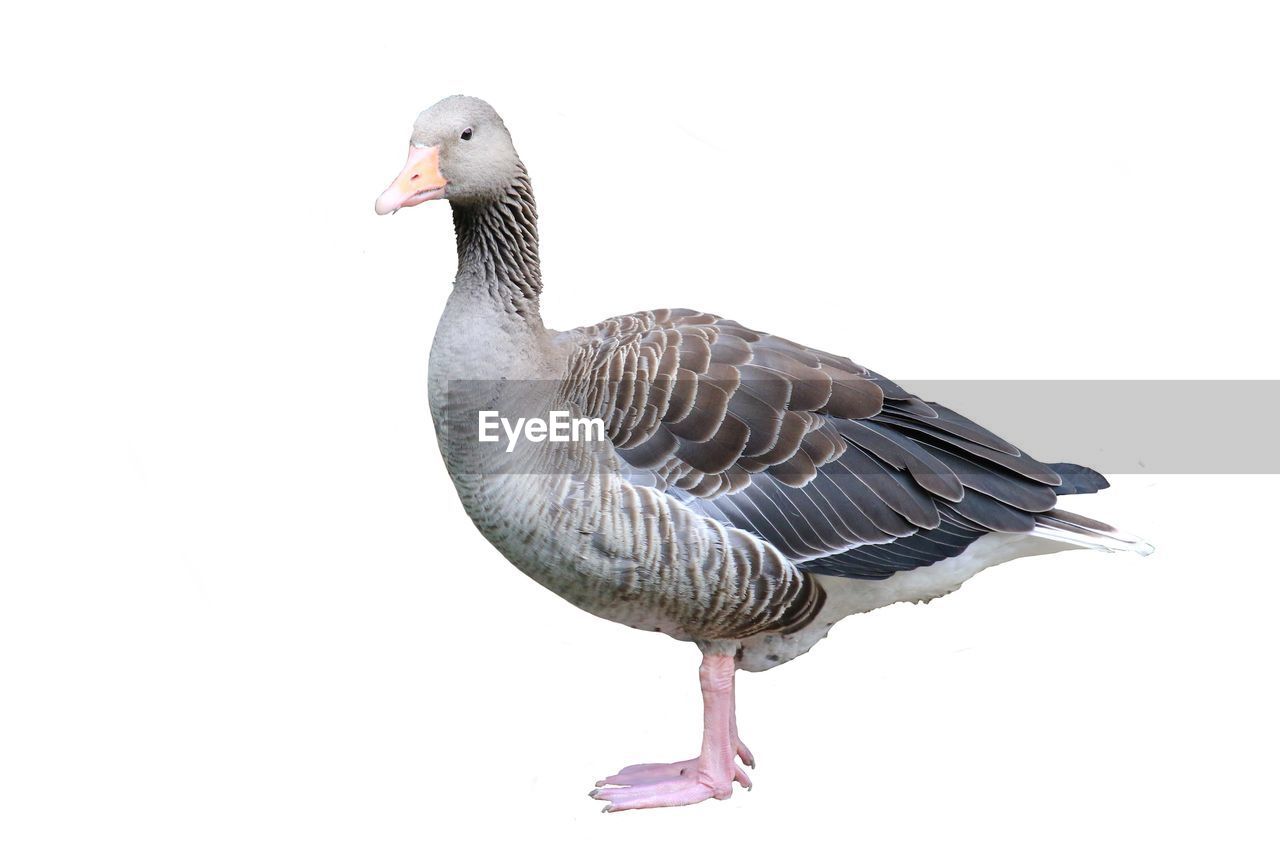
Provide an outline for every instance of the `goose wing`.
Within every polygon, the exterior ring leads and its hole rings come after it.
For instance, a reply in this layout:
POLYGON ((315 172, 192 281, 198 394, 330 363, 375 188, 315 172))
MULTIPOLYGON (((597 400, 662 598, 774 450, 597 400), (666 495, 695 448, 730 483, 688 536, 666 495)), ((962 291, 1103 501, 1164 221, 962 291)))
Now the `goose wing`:
POLYGON ((600 417, 631 481, 671 494, 703 514, 768 540, 803 570, 850 577, 879 578, 958 554, 976 538, 992 531, 1033 533, 1053 509, 1059 492, 1097 490, 1106 482, 1089 468, 1044 465, 974 422, 938 404, 926 402, 851 360, 748 328, 719 316, 683 309, 662 309, 617 317, 572 333, 576 339, 566 393, 584 412, 600 417))

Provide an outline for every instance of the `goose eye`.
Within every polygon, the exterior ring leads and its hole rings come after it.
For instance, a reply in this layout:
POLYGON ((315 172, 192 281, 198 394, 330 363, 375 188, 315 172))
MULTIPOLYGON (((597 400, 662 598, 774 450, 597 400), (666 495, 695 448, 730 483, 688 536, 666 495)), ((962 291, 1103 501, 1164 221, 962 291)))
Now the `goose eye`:
POLYGON ((461 133, 461 140, 471 140, 473 133, 473 129, 470 127, 466 127, 461 133))

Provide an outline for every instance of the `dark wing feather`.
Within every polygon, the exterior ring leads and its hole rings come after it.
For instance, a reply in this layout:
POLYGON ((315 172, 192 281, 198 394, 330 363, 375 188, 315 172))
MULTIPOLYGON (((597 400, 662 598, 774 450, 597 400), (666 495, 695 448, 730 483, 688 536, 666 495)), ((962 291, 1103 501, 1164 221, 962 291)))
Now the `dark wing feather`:
POLYGON ((768 541, 805 571, 850 577, 879 578, 957 555, 979 537, 993 531, 1028 533, 1061 494, 1097 490, 1107 484, 1095 471, 1066 464, 1044 465, 979 425, 945 407, 919 399, 891 381, 844 358, 747 328, 712 315, 679 308, 622 316, 569 334, 577 346, 564 392, 584 413, 601 417, 632 481, 674 494, 698 511, 768 541))

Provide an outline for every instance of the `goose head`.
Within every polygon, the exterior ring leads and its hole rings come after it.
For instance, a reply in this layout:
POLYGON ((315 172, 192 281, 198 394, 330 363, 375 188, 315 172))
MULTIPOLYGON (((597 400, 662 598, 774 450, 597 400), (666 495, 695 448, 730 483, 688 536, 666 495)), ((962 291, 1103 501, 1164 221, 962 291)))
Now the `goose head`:
POLYGON ((375 202, 375 212, 381 215, 436 199, 447 199, 456 205, 481 204, 501 197, 523 169, 503 120, 489 104, 478 98, 456 95, 442 100, 421 113, 415 121, 406 164, 399 175, 375 202))

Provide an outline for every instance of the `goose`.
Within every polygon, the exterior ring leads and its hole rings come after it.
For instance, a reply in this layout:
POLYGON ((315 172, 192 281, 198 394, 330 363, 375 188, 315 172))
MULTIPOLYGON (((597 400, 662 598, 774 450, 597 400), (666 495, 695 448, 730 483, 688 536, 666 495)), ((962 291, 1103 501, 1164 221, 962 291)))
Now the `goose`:
POLYGON ((736 730, 735 671, 766 671, 806 652, 842 618, 899 602, 923 602, 951 592, 982 569, 1014 559, 1072 548, 1150 553, 1149 544, 1100 522, 1056 508, 1058 495, 1093 493, 1109 485, 1099 473, 1073 464, 1043 464, 961 414, 922 399, 852 360, 747 327, 717 315, 686 309, 646 310, 563 332, 544 327, 539 310, 542 290, 535 202, 529 177, 501 117, 482 99, 458 95, 443 99, 416 117, 405 167, 374 204, 379 215, 442 199, 451 205, 457 248, 457 273, 430 350, 428 396, 439 447, 463 507, 477 528, 504 557, 535 581, 595 616, 695 643, 702 654, 699 679, 704 707, 702 751, 686 761, 628 766, 598 781, 590 794, 610 811, 682 805, 730 797, 735 783, 748 789, 755 760, 736 730), (567 414, 587 425, 573 440, 554 440, 556 414, 567 414), (500 416, 511 441, 484 433, 500 416))

